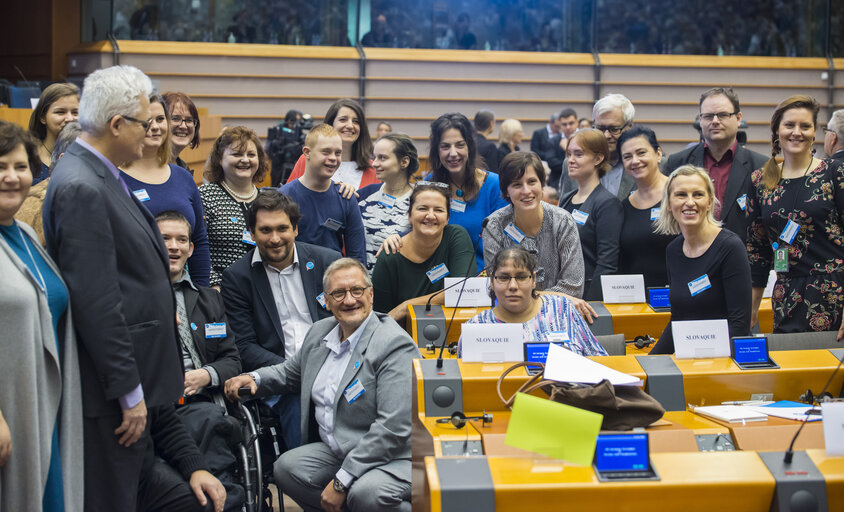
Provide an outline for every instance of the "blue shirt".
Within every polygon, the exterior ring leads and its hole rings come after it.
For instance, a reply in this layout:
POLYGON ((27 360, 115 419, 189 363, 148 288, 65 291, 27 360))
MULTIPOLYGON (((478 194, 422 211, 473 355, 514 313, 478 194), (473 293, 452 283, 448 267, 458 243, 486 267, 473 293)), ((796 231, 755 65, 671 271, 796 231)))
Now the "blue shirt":
POLYGON ((366 264, 365 237, 361 215, 357 200, 354 196, 348 199, 341 197, 336 185, 332 183, 328 190, 324 192, 311 191, 297 179, 281 187, 280 191, 289 197, 298 204, 302 217, 298 223, 297 240, 343 252, 345 246, 345 255, 366 264))

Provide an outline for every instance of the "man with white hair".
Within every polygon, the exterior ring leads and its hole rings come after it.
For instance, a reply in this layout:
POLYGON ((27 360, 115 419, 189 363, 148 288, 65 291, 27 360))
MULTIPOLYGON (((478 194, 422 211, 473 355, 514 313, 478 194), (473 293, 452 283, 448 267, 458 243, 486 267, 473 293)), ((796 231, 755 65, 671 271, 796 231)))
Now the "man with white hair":
POLYGON ((165 491, 161 486, 180 479, 173 469, 157 463, 154 448, 183 475, 203 507, 207 504, 206 491, 221 511, 225 493, 217 480, 207 471, 197 447, 175 415, 174 404, 184 389, 173 292, 170 284, 168 255, 153 217, 122 181, 117 166, 139 159, 150 120, 149 97, 153 87, 148 77, 135 67, 117 66, 96 71, 86 78, 79 106, 80 137, 72 144, 53 171, 42 210, 47 248, 57 263, 68 287, 78 341, 83 397, 85 511, 121 511, 158 508, 174 510, 179 506, 166 495, 189 485, 182 480, 165 491))
MULTIPOLYGON (((602 132, 608 142, 611 168, 600 180, 601 184, 611 193, 617 196, 621 200, 627 197, 635 187, 635 182, 632 177, 624 172, 622 163, 619 158, 617 148, 617 141, 621 134, 631 128, 634 123, 635 109, 629 99, 620 94, 608 94, 596 102, 593 107, 594 127, 602 132)), ((562 198, 566 193, 577 189, 577 184, 568 175, 568 166, 566 161, 563 166, 559 189, 562 198)))
POLYGON ((824 143, 824 149, 828 157, 838 161, 840 164, 844 164, 844 109, 834 111, 828 124, 824 129, 825 134, 824 143))

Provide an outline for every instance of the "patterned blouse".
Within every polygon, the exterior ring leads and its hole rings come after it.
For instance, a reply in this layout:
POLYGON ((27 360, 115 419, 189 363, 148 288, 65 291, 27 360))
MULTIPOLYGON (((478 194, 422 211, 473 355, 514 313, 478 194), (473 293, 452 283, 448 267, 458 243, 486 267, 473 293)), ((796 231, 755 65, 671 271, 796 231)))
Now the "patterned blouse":
POLYGON ((780 332, 791 332, 798 329, 815 331, 836 329, 841 320, 841 311, 844 304, 844 181, 844 164, 826 159, 804 177, 782 179, 773 190, 767 191, 762 184, 762 170, 757 170, 751 175, 752 187, 747 196, 747 210, 750 221, 747 243, 753 287, 764 287, 774 259, 773 243, 788 250, 788 272, 779 272, 772 299, 775 313, 775 331, 780 332), (789 220, 796 222, 800 227, 792 244, 788 244, 779 238, 789 220))
POLYGON ((383 193, 381 184, 373 184, 360 190, 361 198, 359 202, 365 234, 366 244, 366 265, 371 275, 376 262, 376 254, 384 240, 391 234, 403 234, 411 230, 408 216, 410 191, 400 197, 392 198, 383 193), (370 191, 374 186, 374 191, 370 191))
MULTIPOLYGON (((547 294, 539 296, 542 303, 540 310, 535 317, 523 323, 523 340, 528 341, 548 341, 548 335, 552 333, 567 333, 570 341, 565 345, 569 350, 582 356, 606 356, 607 352, 599 343, 583 318, 578 312, 570 300, 560 295, 547 294)), ((495 316, 492 309, 488 309, 469 319, 466 323, 505 323, 495 316)))
POLYGON ((222 273, 233 263, 251 249, 255 245, 244 241, 244 235, 247 230, 246 221, 246 212, 251 204, 238 201, 225 191, 220 183, 210 183, 199 186, 199 190, 205 212, 208 239, 210 244, 211 276, 210 282, 211 286, 219 286, 222 282, 222 273))

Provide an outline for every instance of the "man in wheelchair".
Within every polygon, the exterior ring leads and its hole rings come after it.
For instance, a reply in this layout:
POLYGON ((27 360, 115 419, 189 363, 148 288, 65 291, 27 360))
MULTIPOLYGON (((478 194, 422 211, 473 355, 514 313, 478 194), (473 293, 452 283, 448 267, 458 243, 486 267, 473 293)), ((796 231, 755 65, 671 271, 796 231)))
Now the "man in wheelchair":
POLYGON ((413 340, 389 316, 372 312, 373 290, 368 273, 361 263, 351 258, 341 258, 326 268, 323 281, 327 307, 334 316, 317 321, 308 332, 299 351, 284 362, 229 379, 225 385, 226 396, 237 401, 240 388, 248 387, 252 394, 300 393, 302 446, 286 451, 274 464, 274 476, 278 488, 306 510, 409 511, 411 491, 411 365, 413 359, 421 357, 413 340))

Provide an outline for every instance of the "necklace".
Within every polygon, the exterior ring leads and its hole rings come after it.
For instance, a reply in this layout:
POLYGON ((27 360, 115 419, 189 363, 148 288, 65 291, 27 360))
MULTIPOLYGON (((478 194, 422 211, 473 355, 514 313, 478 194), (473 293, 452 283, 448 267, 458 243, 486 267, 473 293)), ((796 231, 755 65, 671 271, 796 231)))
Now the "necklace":
POLYGON ((252 190, 249 194, 245 195, 241 195, 237 193, 227 184, 225 180, 222 180, 221 183, 228 193, 232 195, 236 199, 242 202, 247 202, 255 196, 257 192, 257 188, 253 185, 252 190))
POLYGON ((35 269, 40 286, 45 295, 49 295, 46 286, 45 281, 41 272, 33 256, 20 227, 16 224, 17 229, 22 242, 26 250, 30 260, 32 264, 35 269))
MULTIPOLYGON (((805 177, 806 176, 814 161, 814 157, 812 157, 807 167, 802 174, 801 177, 805 177)), ((785 163, 784 161, 783 164, 782 171, 784 174, 785 163)))
POLYGON ((41 145, 45 150, 48 154, 52 155, 53 149, 47 147, 45 143, 42 141, 41 145))

